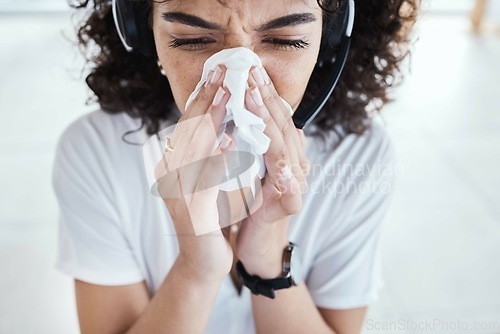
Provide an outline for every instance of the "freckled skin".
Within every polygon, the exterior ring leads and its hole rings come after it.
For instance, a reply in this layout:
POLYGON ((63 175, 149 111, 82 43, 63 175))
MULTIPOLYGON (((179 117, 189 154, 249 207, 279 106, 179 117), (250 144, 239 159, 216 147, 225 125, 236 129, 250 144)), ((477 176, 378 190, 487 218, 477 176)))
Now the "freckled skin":
POLYGON ((222 5, 216 0, 195 0, 193 1, 174 1, 153 5, 153 30, 157 52, 162 66, 171 85, 172 93, 179 109, 183 114, 186 101, 200 79, 204 63, 210 56, 223 49, 241 46, 251 49, 261 58, 263 65, 274 84, 279 95, 283 98, 296 110, 301 100, 317 59, 321 37, 322 12, 315 0, 285 0, 281 1, 255 0, 226 1, 227 5, 222 5), (315 22, 256 33, 255 28, 273 19, 286 15, 305 12, 314 14, 318 18, 315 22), (205 20, 223 26, 225 31, 209 30, 166 21, 162 19, 161 13, 174 11, 199 16, 205 20), (273 38, 284 39, 303 39, 309 41, 309 46, 304 49, 281 49, 271 44, 262 42, 273 38), (170 44, 174 38, 211 38, 214 43, 199 46, 197 50, 191 51, 189 46, 184 45, 177 48, 171 48, 170 44))

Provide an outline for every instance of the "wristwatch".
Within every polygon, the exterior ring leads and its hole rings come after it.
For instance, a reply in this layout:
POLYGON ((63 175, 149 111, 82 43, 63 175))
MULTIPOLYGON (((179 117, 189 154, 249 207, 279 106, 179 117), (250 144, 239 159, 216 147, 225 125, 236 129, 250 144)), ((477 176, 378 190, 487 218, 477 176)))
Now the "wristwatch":
POLYGON ((289 242, 289 245, 284 249, 282 261, 283 269, 282 274, 280 277, 272 279, 263 279, 256 275, 250 275, 245 269, 241 261, 237 262, 236 267, 238 275, 243 284, 254 294, 259 295, 263 295, 272 299, 275 298, 274 290, 289 288, 298 285, 302 279, 300 270, 301 264, 301 257, 299 249, 296 244, 289 242))

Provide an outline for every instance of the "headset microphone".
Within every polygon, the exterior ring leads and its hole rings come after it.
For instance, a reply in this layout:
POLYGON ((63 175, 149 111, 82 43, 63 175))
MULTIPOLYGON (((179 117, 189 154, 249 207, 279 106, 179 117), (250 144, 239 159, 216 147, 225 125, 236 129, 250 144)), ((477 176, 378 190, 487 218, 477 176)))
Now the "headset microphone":
POLYGON ((324 71, 329 73, 327 81, 320 89, 317 95, 309 105, 304 106, 302 102, 292 116, 296 128, 301 129, 308 125, 321 110, 330 97, 340 77, 345 65, 349 51, 351 42, 351 35, 354 23, 355 4, 354 0, 350 0, 342 3, 340 10, 333 19, 333 23, 328 29, 328 34, 323 36, 315 71, 324 71))
MULTIPOLYGON (((354 0, 342 1, 339 12, 334 14, 332 24, 323 35, 317 62, 315 70, 329 73, 327 82, 320 89, 318 94, 309 105, 305 106, 301 103, 292 116, 295 126, 300 129, 308 125, 321 110, 330 97, 337 83, 344 68, 350 48, 352 31, 354 23, 355 5, 354 0)), ((153 35, 147 23, 147 15, 144 4, 137 1, 125 0, 112 0, 112 12, 116 28, 121 41, 127 51, 132 52, 139 52, 148 57, 152 57, 155 53, 155 48, 153 35)))

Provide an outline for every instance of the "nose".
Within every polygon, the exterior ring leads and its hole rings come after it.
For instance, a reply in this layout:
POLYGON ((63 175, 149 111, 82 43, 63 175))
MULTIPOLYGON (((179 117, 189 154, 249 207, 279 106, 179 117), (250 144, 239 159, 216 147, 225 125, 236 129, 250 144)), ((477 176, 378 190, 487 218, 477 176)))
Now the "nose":
POLYGON ((251 35, 240 29, 241 30, 231 32, 226 35, 224 39, 224 48, 228 49, 231 48, 240 47, 244 47, 254 51, 254 41, 251 35))

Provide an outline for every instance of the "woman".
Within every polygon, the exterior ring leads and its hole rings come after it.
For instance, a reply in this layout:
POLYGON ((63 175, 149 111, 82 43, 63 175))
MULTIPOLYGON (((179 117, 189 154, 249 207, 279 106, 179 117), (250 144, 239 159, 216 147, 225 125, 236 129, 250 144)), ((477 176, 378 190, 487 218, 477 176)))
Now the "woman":
MULTIPOLYGON (((304 132, 295 128, 284 108, 282 97, 295 111, 302 100, 312 99, 323 81, 320 73, 314 74, 324 24, 341 2, 329 1, 145 1, 155 46, 154 58, 126 51, 116 31, 109 1, 96 1, 78 31, 79 42, 93 66, 86 81, 96 96, 101 109, 78 118, 60 137, 52 179, 61 210, 58 267, 75 278, 76 300, 82 333, 268 333, 360 333, 367 306, 376 299, 381 283, 377 245, 381 222, 389 204, 392 176, 380 170, 392 165, 393 153, 391 142, 383 128, 370 117, 388 101, 388 88, 395 84, 398 66, 406 54, 407 36, 418 9, 418 1, 356 1, 356 16, 350 53, 340 81, 328 103, 304 132), (209 114, 214 124, 199 121, 195 126, 176 126, 164 155, 173 164, 202 157, 210 145, 201 145, 210 126, 219 130, 230 93, 222 85, 226 69, 221 65, 185 111, 186 101, 199 80, 204 62, 217 51, 242 46, 253 50, 260 58, 264 67, 250 70, 245 102, 248 110, 265 120, 270 146, 264 156, 267 171, 262 183, 262 205, 237 225, 197 236, 190 222, 190 209, 200 213, 210 225, 218 222, 218 191, 206 191, 190 200, 152 197, 145 180, 141 146, 130 145, 121 135, 132 135, 138 144, 168 125, 179 125, 209 114), (247 273, 263 280, 282 277, 284 254, 291 241, 303 251, 296 285, 275 291, 275 298, 252 293, 242 284, 240 262, 247 273), (282 16, 281 24, 270 29, 256 29, 282 16)), ((222 152, 234 150, 234 138, 221 143, 222 152)), ((189 180, 196 186, 206 174, 201 173, 189 180)), ((75 7, 87 8, 88 0, 75 7)))

